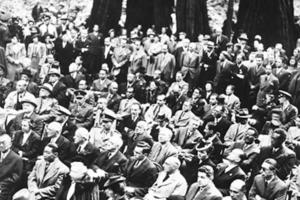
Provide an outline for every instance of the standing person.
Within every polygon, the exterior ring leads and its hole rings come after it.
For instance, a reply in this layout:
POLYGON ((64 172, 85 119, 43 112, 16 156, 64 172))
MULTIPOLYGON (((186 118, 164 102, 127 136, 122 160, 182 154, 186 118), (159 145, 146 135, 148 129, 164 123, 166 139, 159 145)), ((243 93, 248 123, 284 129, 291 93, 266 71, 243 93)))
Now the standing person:
POLYGON ((26 52, 25 45, 19 42, 19 40, 17 36, 15 34, 13 37, 12 35, 11 43, 7 44, 6 51, 7 63, 7 78, 12 81, 15 81, 16 79, 16 75, 22 70, 21 61, 22 59, 26 57, 26 52))
POLYGON ((15 192, 16 186, 19 182, 20 178, 22 174, 23 166, 23 162, 20 156, 19 156, 14 152, 11 149, 12 144, 12 140, 10 136, 6 134, 4 134, 0 136, 0 168, 0 185, 1 189, 0 198, 2 200, 11 200, 13 193, 15 192))
POLYGON ((39 41, 39 36, 40 35, 36 34, 32 37, 33 42, 29 44, 28 49, 28 56, 31 60, 31 67, 35 73, 41 72, 40 71, 40 61, 42 58, 43 60, 46 55, 46 45, 43 43, 39 41))

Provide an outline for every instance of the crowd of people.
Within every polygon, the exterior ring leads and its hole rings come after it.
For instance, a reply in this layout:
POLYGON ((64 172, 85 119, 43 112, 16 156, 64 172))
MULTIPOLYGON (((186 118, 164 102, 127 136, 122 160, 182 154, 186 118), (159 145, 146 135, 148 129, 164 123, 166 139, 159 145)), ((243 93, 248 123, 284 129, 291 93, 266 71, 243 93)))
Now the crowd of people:
POLYGON ((67 15, 60 4, 58 9, 45 9, 38 4, 33 8, 32 19, 6 18, 1 15, 0 32, 0 200, 95 200, 102 199, 119 200, 134 199, 157 200, 279 200, 300 198, 300 117, 298 113, 300 106, 300 40, 292 55, 287 55, 283 45, 279 43, 272 47, 264 47, 262 36, 256 35, 253 39, 242 33, 235 42, 226 36, 217 27, 212 35, 199 34, 198 41, 190 41, 185 32, 169 34, 167 26, 157 30, 153 26, 144 33, 139 25, 132 30, 112 30, 103 34, 96 23, 90 31, 83 22, 78 23, 75 12, 67 15))

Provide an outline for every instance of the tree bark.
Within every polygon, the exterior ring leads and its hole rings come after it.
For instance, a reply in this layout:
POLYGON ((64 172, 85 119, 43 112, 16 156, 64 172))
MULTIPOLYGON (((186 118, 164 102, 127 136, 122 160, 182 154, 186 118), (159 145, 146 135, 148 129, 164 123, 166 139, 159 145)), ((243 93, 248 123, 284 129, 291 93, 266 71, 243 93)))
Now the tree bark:
POLYGON ((177 26, 177 31, 179 32, 183 31, 187 33, 187 36, 193 40, 196 40, 198 35, 201 33, 202 34, 209 34, 210 32, 209 26, 208 23, 207 4, 206 0, 177 0, 176 10, 177 26))
POLYGON ((259 34, 262 36, 265 47, 273 46, 277 43, 282 43, 287 55, 291 55, 292 51, 295 46, 295 41, 296 39, 295 34, 294 15, 293 0, 240 0, 237 25, 237 29, 235 37, 242 32, 247 33, 250 39, 250 42, 252 42, 255 35, 259 34))
POLYGON ((122 4, 122 0, 94 0, 93 2, 93 6, 91 12, 91 14, 88 21, 88 26, 91 30, 94 25, 94 24, 98 24, 100 29, 100 32, 105 33, 107 33, 109 29, 114 28, 114 29, 118 29, 119 27, 118 23, 121 15, 122 4))

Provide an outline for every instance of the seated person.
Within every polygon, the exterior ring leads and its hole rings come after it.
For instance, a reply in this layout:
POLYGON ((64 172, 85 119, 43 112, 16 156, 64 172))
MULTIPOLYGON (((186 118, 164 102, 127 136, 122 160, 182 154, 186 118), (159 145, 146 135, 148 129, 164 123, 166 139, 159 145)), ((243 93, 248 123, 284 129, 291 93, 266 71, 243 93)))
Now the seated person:
POLYGON ((246 185, 245 181, 238 179, 237 179, 233 181, 230 186, 230 192, 229 190, 230 196, 223 197, 223 200, 247 200, 246 193, 246 185))
POLYGON ((28 189, 31 194, 34 195, 35 199, 55 199, 57 192, 61 186, 62 181, 65 175, 69 173, 69 168, 60 161, 58 157, 58 148, 56 144, 48 144, 45 148, 43 153, 43 157, 37 161, 33 169, 28 178, 28 189))
POLYGON ((189 189, 189 190, 186 195, 186 200, 195 200, 200 199, 209 200, 213 199, 214 200, 222 200, 222 195, 220 191, 216 188, 214 184, 210 178, 210 175, 213 174, 213 169, 209 166, 205 165, 201 167, 200 167, 198 171, 198 178, 197 182, 193 183, 189 189))
POLYGON ((186 193, 187 189, 187 185, 186 181, 179 171, 180 163, 179 159, 175 157, 171 157, 167 158, 163 165, 163 171, 159 173, 158 177, 156 181, 153 185, 153 186, 149 188, 148 193, 145 195, 144 200, 161 200, 169 198, 173 196, 182 197, 184 197, 186 193))

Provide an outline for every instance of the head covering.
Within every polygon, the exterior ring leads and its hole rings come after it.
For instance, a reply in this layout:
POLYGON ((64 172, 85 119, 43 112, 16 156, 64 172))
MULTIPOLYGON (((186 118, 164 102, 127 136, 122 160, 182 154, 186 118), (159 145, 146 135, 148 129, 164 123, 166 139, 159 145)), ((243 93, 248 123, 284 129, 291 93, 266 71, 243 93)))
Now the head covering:
POLYGON ((61 123, 57 122, 54 121, 54 122, 49 123, 48 128, 57 132, 61 132, 61 131, 63 127, 61 123))
POLYGON ((45 83, 41 86, 40 87, 41 89, 45 89, 46 90, 51 94, 52 94, 53 89, 52 85, 48 83, 45 83))
POLYGON ((71 112, 66 108, 62 106, 58 105, 56 106, 54 107, 56 108, 54 108, 57 113, 62 115, 71 116, 71 112))
POLYGON ((102 120, 103 121, 107 122, 111 122, 115 120, 116 119, 116 115, 112 110, 108 109, 104 110, 104 116, 102 120))
POLYGON ((239 110, 238 109, 236 116, 238 118, 246 119, 251 117, 251 114, 250 114, 248 109, 247 108, 243 108, 239 110))
POLYGON ((240 40, 248 41, 248 37, 246 33, 242 33, 239 37, 239 41, 240 40))
POLYGON ((87 94, 88 93, 82 90, 76 90, 74 93, 75 98, 78 100, 80 100, 84 98, 87 94))
POLYGON ((71 63, 69 66, 69 73, 76 72, 78 72, 78 65, 75 63, 71 63))
POLYGON ((27 188, 23 188, 25 189, 22 189, 15 193, 12 198, 14 200, 30 200, 30 193, 28 189, 27 188))
POLYGON ((79 135, 81 137, 86 139, 87 140, 88 140, 90 135, 89 136, 89 132, 86 128, 80 127, 75 131, 75 135, 79 135))
POLYGON ((113 175, 115 176, 111 176, 106 182, 105 181, 104 188, 106 188, 110 187, 118 183, 123 182, 126 180, 123 176, 117 175, 113 175))
POLYGON ((37 107, 37 103, 35 98, 25 98, 23 99, 22 99, 21 103, 23 104, 24 103, 28 103, 34 106, 35 107, 37 107))
POLYGON ((83 178, 86 174, 88 170, 86 166, 81 162, 72 162, 71 165, 70 172, 70 176, 71 176, 73 180, 79 180, 83 178))
POLYGON ((52 75, 53 74, 59 77, 61 76, 61 75, 59 70, 55 68, 51 68, 48 74, 48 75, 52 75))
POLYGON ((23 69, 23 71, 19 74, 24 75, 25 75, 29 77, 30 79, 32 76, 31 71, 28 69, 23 69))
POLYGON ((279 98, 280 96, 284 96, 288 99, 291 100, 292 99, 292 95, 288 92, 287 91, 279 90, 279 98))

